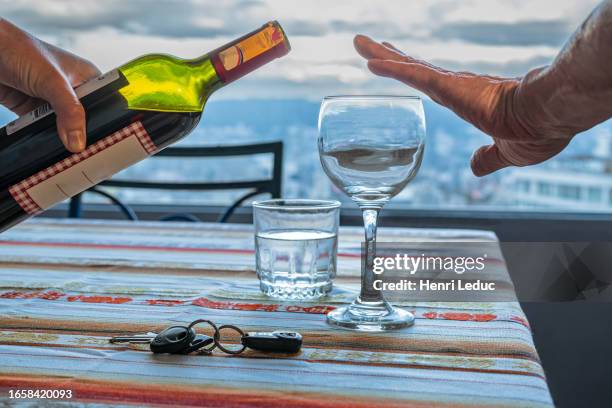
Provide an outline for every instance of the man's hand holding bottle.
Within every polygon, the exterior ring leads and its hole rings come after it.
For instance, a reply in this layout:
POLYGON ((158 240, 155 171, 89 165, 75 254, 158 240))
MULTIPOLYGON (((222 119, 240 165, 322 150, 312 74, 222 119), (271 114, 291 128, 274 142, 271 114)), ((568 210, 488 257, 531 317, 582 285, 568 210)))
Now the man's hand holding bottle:
POLYGON ((26 114, 45 102, 49 103, 57 115, 57 128, 59 136, 66 148, 72 152, 82 151, 86 146, 85 112, 75 93, 73 88, 100 74, 97 68, 87 60, 35 38, 6 20, 0 19, 0 103, 18 115, 26 114))

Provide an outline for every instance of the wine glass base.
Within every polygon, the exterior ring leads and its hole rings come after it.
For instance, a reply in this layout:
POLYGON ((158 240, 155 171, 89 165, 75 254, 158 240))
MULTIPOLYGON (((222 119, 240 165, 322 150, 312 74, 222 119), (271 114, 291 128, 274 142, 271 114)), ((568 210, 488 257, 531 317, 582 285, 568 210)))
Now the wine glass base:
POLYGON ((374 332, 379 332, 397 330, 414 325, 414 314, 399 308, 395 308, 385 301, 372 303, 363 302, 358 299, 350 305, 336 309, 327 314, 327 322, 332 325, 347 329, 374 332))

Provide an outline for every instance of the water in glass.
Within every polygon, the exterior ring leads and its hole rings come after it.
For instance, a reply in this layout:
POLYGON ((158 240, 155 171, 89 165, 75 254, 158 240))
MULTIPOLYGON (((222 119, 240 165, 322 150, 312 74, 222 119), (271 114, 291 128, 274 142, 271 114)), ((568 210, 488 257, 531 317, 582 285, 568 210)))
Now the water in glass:
POLYGON ((257 201, 253 203, 253 215, 255 231, 256 269, 262 292, 271 297, 292 300, 314 299, 325 295, 331 291, 336 271, 336 258, 340 203, 336 201, 297 199, 274 199, 265 201, 257 201))
POLYGON ((388 145, 382 148, 363 146, 349 147, 321 152, 322 163, 331 180, 347 194, 357 201, 386 201, 401 191, 412 179, 416 174, 421 162, 423 154, 422 145, 415 147, 409 147, 388 145))
POLYGON ((336 262, 337 234, 323 231, 311 230, 288 230, 284 231, 258 232, 255 237, 256 251, 256 267, 262 291, 269 296, 291 299, 308 299, 322 296, 330 292, 332 287, 332 280, 335 276, 336 262))

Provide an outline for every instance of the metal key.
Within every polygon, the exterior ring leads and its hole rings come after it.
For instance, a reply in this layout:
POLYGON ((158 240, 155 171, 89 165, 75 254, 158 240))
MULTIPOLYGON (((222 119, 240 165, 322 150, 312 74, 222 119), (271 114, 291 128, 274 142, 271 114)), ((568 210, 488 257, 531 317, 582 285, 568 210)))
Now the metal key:
POLYGON ((243 335, 241 339, 242 344, 247 347, 255 350, 273 352, 296 353, 301 349, 302 341, 301 333, 293 332, 273 331, 275 332, 250 332, 243 335))
POLYGON ((130 343, 145 344, 149 344, 158 334, 153 332, 149 332, 144 334, 139 334, 128 336, 119 336, 113 337, 108 341, 111 343, 130 343))

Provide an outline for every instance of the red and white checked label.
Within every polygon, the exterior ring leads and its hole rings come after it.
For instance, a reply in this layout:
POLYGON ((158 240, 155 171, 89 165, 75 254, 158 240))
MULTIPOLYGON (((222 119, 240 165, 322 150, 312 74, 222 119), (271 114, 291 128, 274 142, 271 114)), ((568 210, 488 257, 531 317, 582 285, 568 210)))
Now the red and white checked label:
POLYGON ((9 188, 10 194, 26 213, 33 215, 45 210, 62 201, 71 197, 108 178, 123 169, 155 153, 157 148, 139 120, 89 146, 82 152, 74 154, 14 185, 9 188))

